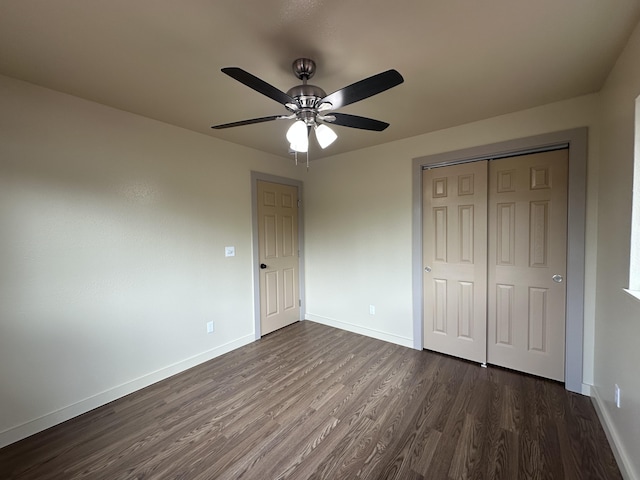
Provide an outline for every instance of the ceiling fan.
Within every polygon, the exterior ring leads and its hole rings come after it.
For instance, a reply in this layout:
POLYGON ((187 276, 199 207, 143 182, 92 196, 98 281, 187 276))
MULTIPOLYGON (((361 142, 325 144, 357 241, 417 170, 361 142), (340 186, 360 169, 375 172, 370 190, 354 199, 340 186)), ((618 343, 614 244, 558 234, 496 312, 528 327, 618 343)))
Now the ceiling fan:
POLYGON ((308 152, 308 139, 310 131, 314 130, 320 147, 325 148, 338 137, 327 125, 328 124, 374 131, 382 131, 388 127, 388 123, 366 117, 334 112, 340 108, 367 98, 385 91, 402 83, 404 80, 400 73, 392 69, 364 79, 327 95, 322 88, 306 83, 315 75, 316 65, 313 60, 306 58, 299 58, 292 63, 293 72, 302 83, 284 92, 242 69, 237 67, 222 68, 222 72, 249 87, 281 104, 289 111, 289 115, 275 115, 216 125, 210 128, 222 129, 284 119, 295 121, 288 131, 287 136, 291 149, 295 152, 308 152))

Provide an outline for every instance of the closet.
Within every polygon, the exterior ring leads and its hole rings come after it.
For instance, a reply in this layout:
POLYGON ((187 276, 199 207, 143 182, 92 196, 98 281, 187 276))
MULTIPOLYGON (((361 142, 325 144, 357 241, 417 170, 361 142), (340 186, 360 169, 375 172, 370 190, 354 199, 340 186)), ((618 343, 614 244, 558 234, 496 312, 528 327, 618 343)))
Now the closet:
POLYGON ((424 348, 486 364, 493 364, 564 382, 567 224, 567 193, 568 149, 546 152, 432 168, 423 171, 424 348))

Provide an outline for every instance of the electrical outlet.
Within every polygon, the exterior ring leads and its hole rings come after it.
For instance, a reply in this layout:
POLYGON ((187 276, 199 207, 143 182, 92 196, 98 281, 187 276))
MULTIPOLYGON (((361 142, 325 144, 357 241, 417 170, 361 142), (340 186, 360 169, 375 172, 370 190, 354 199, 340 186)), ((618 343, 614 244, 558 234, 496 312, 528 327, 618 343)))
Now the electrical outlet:
POLYGON ((207 333, 210 334, 214 332, 214 323, 213 321, 209 321, 208 323, 207 321, 207 333))
POLYGON ((369 307, 369 311, 370 315, 375 315, 375 307, 374 305, 370 305, 369 307))
POLYGON ((614 400, 617 408, 621 408, 621 394, 620 387, 616 384, 615 383, 614 390, 614 400))

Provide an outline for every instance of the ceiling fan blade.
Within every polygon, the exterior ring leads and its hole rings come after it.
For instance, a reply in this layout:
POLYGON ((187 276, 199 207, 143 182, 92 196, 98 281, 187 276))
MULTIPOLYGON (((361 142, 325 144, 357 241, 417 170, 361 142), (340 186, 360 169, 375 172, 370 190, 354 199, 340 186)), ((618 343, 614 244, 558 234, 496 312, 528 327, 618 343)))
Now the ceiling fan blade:
POLYGON ((374 131, 384 131, 389 125, 388 123, 373 119, 354 115, 339 113, 332 113, 327 117, 335 117, 334 121, 329 122, 329 124, 374 131))
POLYGON ((263 117, 246 120, 217 125, 210 127, 216 129, 222 129, 253 124, 271 121, 279 119, 287 118, 289 117, 278 115, 272 115, 274 116, 263 117))
POLYGON ((400 73, 392 69, 367 78, 336 91, 323 98, 318 104, 329 103, 332 105, 332 109, 336 109, 354 103, 385 91, 402 83, 404 80, 400 73))
POLYGON ((293 98, 275 87, 255 76, 238 67, 227 67, 220 70, 226 74, 245 85, 283 105, 294 102, 293 98))

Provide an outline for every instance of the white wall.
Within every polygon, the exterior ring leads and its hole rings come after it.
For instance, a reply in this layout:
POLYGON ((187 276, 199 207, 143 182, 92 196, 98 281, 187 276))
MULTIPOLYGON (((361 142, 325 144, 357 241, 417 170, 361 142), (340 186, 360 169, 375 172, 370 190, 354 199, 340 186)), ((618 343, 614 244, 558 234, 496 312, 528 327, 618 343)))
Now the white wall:
POLYGON ((0 446, 6 444, 253 340, 252 239, 250 170, 291 177, 304 173, 284 159, 0 76, 0 315, 0 446), (225 245, 235 245, 237 257, 224 258, 225 245), (206 335, 206 321, 215 321, 215 334, 206 335))
POLYGON ((409 346, 413 345, 412 300, 411 218, 412 213, 411 162, 413 158, 584 126, 589 126, 588 188, 586 244, 588 261, 586 265, 584 383, 591 384, 593 374, 593 351, 597 200, 598 95, 590 95, 523 111, 313 162, 312 172, 305 184, 306 222, 307 318, 320 322, 409 346), (376 305, 376 316, 369 315, 369 304, 376 305))
POLYGON ((620 455, 626 467, 629 478, 640 479, 640 375, 638 371, 640 364, 640 301, 624 292, 623 287, 628 287, 633 166, 634 162, 634 131, 635 103, 640 91, 640 28, 638 25, 601 92, 602 110, 602 121, 599 178, 599 210, 595 353, 595 381, 594 394, 603 417, 616 444, 620 446, 620 455), (614 406, 614 384, 618 384, 622 392, 620 410, 614 406))

